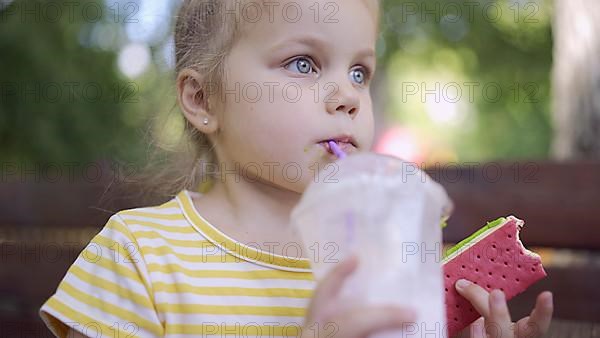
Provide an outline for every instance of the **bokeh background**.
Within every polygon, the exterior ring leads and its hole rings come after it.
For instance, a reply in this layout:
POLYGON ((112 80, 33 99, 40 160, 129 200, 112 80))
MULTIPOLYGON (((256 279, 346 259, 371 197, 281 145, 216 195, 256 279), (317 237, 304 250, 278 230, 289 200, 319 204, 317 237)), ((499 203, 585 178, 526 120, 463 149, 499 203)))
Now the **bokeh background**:
MULTIPOLYGON (((463 161, 514 158, 547 158, 551 156, 552 124, 550 85, 552 62, 552 1, 462 1, 384 1, 381 32, 378 42, 379 110, 385 123, 380 130, 380 137, 393 126, 401 126, 402 130, 392 131, 392 139, 401 139, 402 147, 390 150, 414 161, 463 161)), ((3 1, 2 28, 2 76, 4 81, 1 124, 4 159, 21 161, 95 160, 99 157, 119 158, 124 161, 140 160, 145 148, 144 139, 138 134, 145 127, 165 129, 164 142, 176 136, 181 125, 175 113, 166 125, 158 118, 152 126, 147 126, 148 118, 169 114, 175 103, 173 88, 173 49, 172 26, 179 1, 119 1, 76 2, 44 1, 3 1)), ((380 147, 395 148, 380 139, 380 147)))
MULTIPOLYGON (((542 253, 545 264, 555 270, 543 287, 555 290, 559 320, 554 332, 578 332, 582 338, 598 334, 600 293, 593 284, 600 280, 600 213, 600 47, 600 3, 594 0, 384 0, 380 35, 377 42, 378 70, 372 87, 377 123, 375 150, 416 162, 444 185, 457 205, 446 232, 447 243, 454 243, 495 217, 513 214, 525 219, 530 228, 523 238, 542 253)), ((149 148, 173 149, 178 143, 183 126, 175 95, 172 27, 180 0, 46 0, 0 0, 0 246, 0 336, 50 336, 37 319, 37 309, 54 288, 76 255, 114 211, 159 200, 108 192, 122 183, 134 183, 137 187, 153 183, 136 181, 139 171, 149 162, 149 148)), ((535 290, 513 305, 519 315, 531 304, 535 290)))

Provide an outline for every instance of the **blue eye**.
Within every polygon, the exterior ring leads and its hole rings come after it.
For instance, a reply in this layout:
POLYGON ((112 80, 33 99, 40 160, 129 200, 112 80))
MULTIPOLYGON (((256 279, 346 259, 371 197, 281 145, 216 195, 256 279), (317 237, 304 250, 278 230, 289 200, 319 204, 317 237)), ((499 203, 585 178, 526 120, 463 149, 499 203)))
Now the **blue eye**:
MULTIPOLYGON (((294 59, 289 62, 285 66, 285 68, 292 71, 295 71, 301 74, 305 74, 316 73, 315 68, 311 59, 305 56, 301 56, 294 59)), ((371 74, 369 69, 363 66, 360 68, 356 68, 350 71, 351 80, 354 81, 360 85, 365 85, 368 81, 371 74)))
POLYGON ((363 85, 366 83, 368 75, 368 71, 359 69, 355 69, 351 71, 351 78, 357 82, 358 84, 363 85))
POLYGON ((299 72, 303 74, 310 74, 313 69, 313 67, 309 59, 305 57, 300 57, 293 60, 285 66, 287 70, 289 65, 294 65, 295 67, 298 71, 299 72))

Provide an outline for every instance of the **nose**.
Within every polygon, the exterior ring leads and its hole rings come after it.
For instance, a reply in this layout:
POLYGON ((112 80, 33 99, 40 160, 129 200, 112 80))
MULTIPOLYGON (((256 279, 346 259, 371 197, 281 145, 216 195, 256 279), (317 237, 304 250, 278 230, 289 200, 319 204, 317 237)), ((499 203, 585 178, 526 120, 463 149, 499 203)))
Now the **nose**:
POLYGON ((360 101, 356 89, 347 84, 332 83, 328 85, 333 89, 325 99, 327 112, 333 115, 338 112, 342 112, 349 115, 354 120, 360 109, 360 101))

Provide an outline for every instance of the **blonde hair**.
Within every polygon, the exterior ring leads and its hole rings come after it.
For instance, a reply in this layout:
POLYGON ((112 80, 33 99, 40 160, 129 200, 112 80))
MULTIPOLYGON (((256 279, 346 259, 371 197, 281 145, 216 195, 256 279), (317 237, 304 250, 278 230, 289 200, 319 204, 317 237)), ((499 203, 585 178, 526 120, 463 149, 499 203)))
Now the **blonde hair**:
MULTIPOLYGON (((222 93, 225 74, 224 65, 226 57, 238 39, 243 36, 245 20, 236 19, 240 15, 238 11, 243 3, 252 1, 261 3, 260 9, 267 8, 262 0, 207 0, 183 0, 175 22, 175 70, 177 74, 186 69, 193 69, 203 76, 202 88, 207 89, 208 95, 219 97, 222 93), (224 19, 223 8, 234 11, 234 18, 224 19)), ((209 191, 212 180, 203 169, 208 164, 213 164, 217 161, 214 148, 207 136, 199 131, 186 119, 182 117, 184 121, 184 133, 180 145, 183 151, 175 152, 178 158, 168 160, 164 169, 153 175, 154 187, 161 195, 172 196, 183 189, 196 190, 202 192, 209 191)), ((363 0, 375 19, 375 24, 379 27, 379 0, 363 0)), ((149 163, 150 167, 157 163, 149 163)), ((159 155, 152 159, 159 159, 159 155)))

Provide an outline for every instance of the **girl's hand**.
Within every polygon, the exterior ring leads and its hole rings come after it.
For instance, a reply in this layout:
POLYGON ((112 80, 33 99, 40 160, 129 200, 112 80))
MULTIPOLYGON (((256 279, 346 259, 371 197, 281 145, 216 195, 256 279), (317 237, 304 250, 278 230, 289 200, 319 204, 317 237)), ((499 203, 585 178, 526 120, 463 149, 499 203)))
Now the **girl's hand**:
POLYGON ((366 337, 373 333, 390 329, 399 329, 417 318, 413 310, 393 306, 374 306, 370 305, 360 306, 354 306, 341 302, 337 297, 346 278, 353 272, 357 265, 357 256, 351 256, 333 268, 317 286, 309 305, 302 333, 302 338, 315 337, 333 337, 356 338, 366 337))
POLYGON ((512 323, 504 293, 499 290, 494 290, 490 293, 478 285, 463 279, 456 282, 456 290, 472 304, 482 317, 461 333, 460 337, 483 338, 489 337, 496 338, 519 338, 523 337, 531 338, 540 337, 548 331, 553 311, 553 306, 552 293, 547 291, 543 292, 537 297, 536 304, 530 315, 521 319, 515 323, 512 323))

